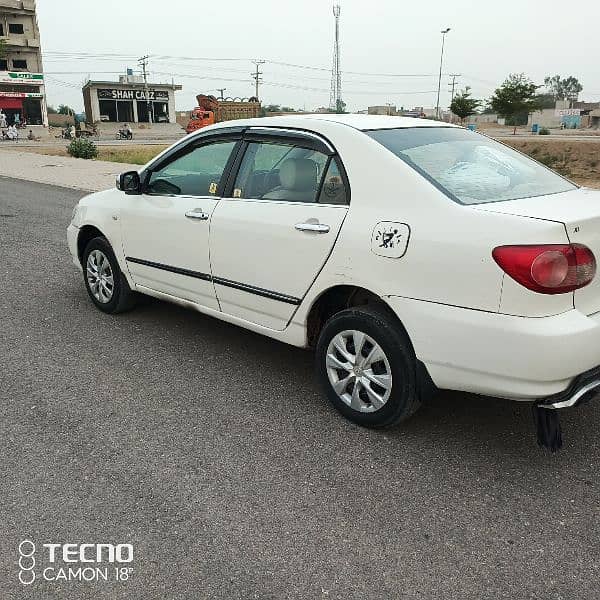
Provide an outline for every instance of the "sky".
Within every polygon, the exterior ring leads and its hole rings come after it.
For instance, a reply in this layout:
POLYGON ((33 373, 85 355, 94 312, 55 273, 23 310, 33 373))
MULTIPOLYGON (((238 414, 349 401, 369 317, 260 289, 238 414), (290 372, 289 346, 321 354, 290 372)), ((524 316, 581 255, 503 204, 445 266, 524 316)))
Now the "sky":
MULTIPOLYGON (((138 70, 137 58, 149 54, 150 81, 157 83, 174 81, 184 86, 176 95, 177 110, 193 109, 197 93, 217 93, 217 88, 226 88, 225 96, 253 96, 253 60, 265 60, 260 96, 264 104, 278 104, 309 110, 329 105, 334 29, 332 0, 284 0, 214 1, 170 0, 161 2, 142 0, 37 0, 49 104, 67 103, 77 110, 83 110, 81 87, 86 79, 115 81, 128 67, 138 70)), ((343 98, 351 112, 389 103, 404 108, 436 106, 442 30, 451 27, 446 39, 442 84, 441 106, 450 104, 449 74, 460 74, 456 89, 471 86, 474 97, 487 99, 510 73, 523 72, 540 85, 546 75, 577 76, 585 88, 579 99, 600 101, 600 1, 580 0, 575 10, 552 10, 552 3, 529 0, 505 0, 501 3, 463 0, 416 2, 392 0, 341 0, 341 63, 343 74, 343 98)))

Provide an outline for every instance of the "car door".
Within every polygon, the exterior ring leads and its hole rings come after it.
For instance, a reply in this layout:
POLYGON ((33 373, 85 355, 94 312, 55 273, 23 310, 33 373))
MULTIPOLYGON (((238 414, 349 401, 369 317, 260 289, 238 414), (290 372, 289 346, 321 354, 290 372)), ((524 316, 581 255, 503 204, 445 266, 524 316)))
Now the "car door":
POLYGON ((186 145, 158 162, 144 174, 143 195, 124 195, 121 216, 123 246, 128 268, 136 286, 194 302, 206 307, 219 310, 211 277, 209 249, 210 220, 218 204, 227 173, 240 143, 241 133, 216 138, 202 139, 186 145))
POLYGON ((224 198, 215 209, 211 226, 211 261, 216 293, 223 312, 275 330, 284 329, 330 255, 348 210, 349 191, 341 162, 329 145, 315 136, 297 133, 249 130, 244 137, 244 143, 224 198))

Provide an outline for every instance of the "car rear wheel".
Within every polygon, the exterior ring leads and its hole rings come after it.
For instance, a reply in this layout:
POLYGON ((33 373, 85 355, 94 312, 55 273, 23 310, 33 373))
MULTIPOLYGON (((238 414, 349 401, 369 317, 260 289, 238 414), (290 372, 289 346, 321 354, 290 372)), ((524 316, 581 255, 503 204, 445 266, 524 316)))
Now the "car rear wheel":
POLYGON ((317 373, 329 399, 337 410, 350 420, 362 426, 371 427, 382 427, 391 426, 407 419, 414 414, 421 404, 416 383, 416 360, 410 343, 401 327, 382 311, 367 306, 343 311, 333 316, 324 326, 317 345, 316 360, 317 373))
POLYGON ((120 269, 112 248, 106 239, 102 237, 98 237, 91 240, 86 247, 82 259, 85 286, 91 299, 97 308, 106 313, 115 314, 127 311, 134 307, 136 303, 136 295, 130 288, 120 269))

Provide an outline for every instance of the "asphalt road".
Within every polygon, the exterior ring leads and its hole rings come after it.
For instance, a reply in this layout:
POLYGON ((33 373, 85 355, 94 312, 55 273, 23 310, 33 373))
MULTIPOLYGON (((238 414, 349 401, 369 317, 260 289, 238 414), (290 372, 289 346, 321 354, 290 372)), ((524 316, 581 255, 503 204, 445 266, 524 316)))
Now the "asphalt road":
POLYGON ((327 404, 313 380, 312 355, 184 309, 153 301, 122 317, 105 316, 92 307, 65 248, 65 228, 78 192, 0 178, 0 599, 16 599, 322 599, 596 599, 600 596, 599 402, 564 415, 565 447, 560 455, 549 455, 535 446, 529 406, 450 393, 439 394, 408 424, 387 432, 365 431, 344 421, 327 404), (133 572, 128 582, 36 582, 27 588, 18 582, 18 544, 27 537, 37 543, 133 543, 133 572))

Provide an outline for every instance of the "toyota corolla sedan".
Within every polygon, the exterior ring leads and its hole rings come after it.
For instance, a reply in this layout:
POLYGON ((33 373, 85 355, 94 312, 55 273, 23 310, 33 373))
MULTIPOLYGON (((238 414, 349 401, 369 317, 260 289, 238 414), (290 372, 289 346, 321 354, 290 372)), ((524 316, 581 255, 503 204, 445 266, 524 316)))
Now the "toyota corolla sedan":
POLYGON ((588 400, 600 386, 600 282, 596 277, 596 255, 600 250, 600 192, 580 188, 537 162, 481 134, 435 121, 358 115, 316 115, 234 121, 209 127, 175 144, 139 171, 121 174, 115 189, 87 196, 75 207, 67 241, 92 302, 103 312, 114 314, 133 308, 140 293, 173 302, 288 343, 315 350, 317 375, 329 400, 345 417, 365 427, 390 426, 410 417, 436 387, 533 403, 536 408, 539 442, 555 449, 560 434, 556 411, 588 400))

